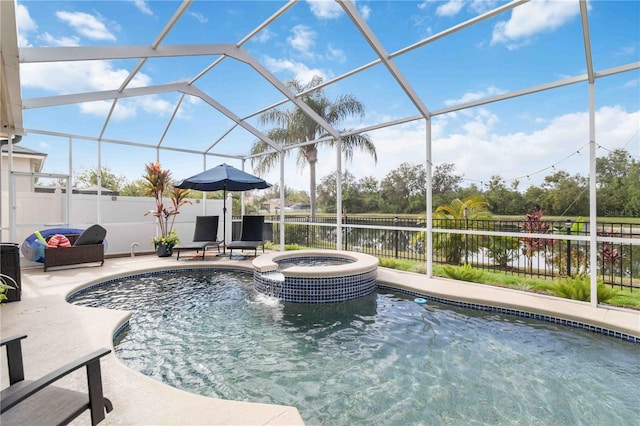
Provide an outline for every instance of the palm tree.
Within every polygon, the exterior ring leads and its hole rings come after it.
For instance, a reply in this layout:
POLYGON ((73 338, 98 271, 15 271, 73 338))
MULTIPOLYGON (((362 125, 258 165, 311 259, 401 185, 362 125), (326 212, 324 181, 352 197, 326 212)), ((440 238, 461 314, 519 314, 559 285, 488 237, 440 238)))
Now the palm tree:
MULTIPOLYGON (((471 196, 463 200, 455 199, 448 205, 442 205, 435 209, 433 216, 434 220, 434 227, 439 228, 458 229, 468 229, 468 220, 474 220, 487 219, 491 218, 491 214, 488 209, 489 205, 487 201, 481 196, 471 196)), ((469 252, 477 251, 478 247, 477 237, 470 237, 464 234, 436 233, 434 244, 436 249, 443 253, 447 263, 452 264, 460 264, 462 260, 462 254, 465 254, 465 263, 469 252)))
MULTIPOLYGON (((320 139, 329 136, 328 132, 298 107, 289 110, 276 108, 263 113, 260 118, 260 124, 272 124, 276 127, 266 132, 267 137, 286 146, 320 139)), ((326 97, 321 89, 312 91, 310 90, 322 83, 322 78, 315 75, 309 83, 304 84, 297 80, 287 81, 287 87, 295 93, 307 92, 301 98, 309 107, 333 127, 338 126, 343 119, 353 115, 364 116, 364 107, 356 98, 349 94, 342 95, 333 103, 326 97)), ((315 219, 316 203, 316 164, 318 160, 318 146, 322 143, 333 147, 336 141, 332 139, 301 146, 297 149, 297 163, 300 168, 308 164, 310 169, 310 198, 312 219, 315 219)), ((268 154, 251 158, 255 173, 260 174, 273 168, 279 162, 279 156, 265 141, 257 141, 252 148, 252 154, 268 154)), ((377 162, 376 150, 368 135, 364 134, 352 134, 342 138, 342 151, 347 161, 352 160, 355 149, 370 153, 377 162)), ((293 149, 285 151, 288 155, 293 149)), ((347 132, 343 129, 340 133, 347 132)))

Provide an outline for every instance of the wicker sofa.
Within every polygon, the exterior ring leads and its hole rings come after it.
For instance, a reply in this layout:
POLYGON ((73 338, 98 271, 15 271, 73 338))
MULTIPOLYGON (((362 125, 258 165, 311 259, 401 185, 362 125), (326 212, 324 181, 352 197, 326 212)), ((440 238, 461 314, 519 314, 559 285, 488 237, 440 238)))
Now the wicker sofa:
POLYGON ((53 248, 49 247, 45 248, 44 265, 44 271, 52 267, 73 265, 87 263, 100 262, 101 267, 104 263, 104 240, 106 235, 106 231, 101 225, 93 225, 80 234, 73 234, 65 235, 69 240, 71 247, 62 248, 53 248))

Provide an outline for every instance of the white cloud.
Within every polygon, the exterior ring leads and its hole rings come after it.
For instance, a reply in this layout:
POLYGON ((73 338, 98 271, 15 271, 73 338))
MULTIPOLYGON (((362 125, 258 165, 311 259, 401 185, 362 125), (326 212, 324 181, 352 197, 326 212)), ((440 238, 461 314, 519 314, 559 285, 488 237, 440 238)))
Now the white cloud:
POLYGON ((143 0, 131 0, 134 4, 137 9, 143 13, 149 15, 153 16, 153 12, 152 11, 148 5, 147 1, 143 0))
POLYGON ((47 32, 46 32, 38 36, 38 39, 42 41, 45 45, 50 46, 80 46, 80 41, 79 37, 75 36, 68 37, 56 38, 47 32))
MULTIPOLYGON (((119 121, 135 117, 138 115, 138 111, 142 110, 148 113, 162 116, 166 116, 172 112, 176 106, 154 95, 136 98, 120 99, 115 107, 111 117, 112 120, 119 121)), ((83 113, 106 118, 114 100, 99 101, 79 104, 79 108, 83 113)))
MULTIPOLYGON (((129 70, 121 69, 113 69, 112 63, 108 61, 82 61, 78 62, 68 62, 25 64, 21 64, 21 80, 24 87, 44 89, 58 94, 79 93, 93 91, 115 90, 119 87, 129 74, 129 70)), ((138 72, 128 87, 139 87, 150 84, 150 78, 145 74, 138 72)))
MULTIPOLYGON (((129 75, 129 70, 114 68, 113 63, 109 61, 81 61, 75 62, 21 64, 21 80, 24 87, 42 89, 57 94, 64 94, 111 90, 116 90, 129 75)), ((173 111, 174 105, 157 96, 148 96, 129 99, 120 99, 111 118, 118 120, 136 116, 139 109, 151 114, 166 115, 173 111)), ((95 17, 82 13, 58 12, 57 16, 82 34, 93 38, 106 39, 113 37, 95 17)), ((79 108, 82 113, 106 117, 113 101, 106 100, 79 104, 79 108)), ((77 36, 57 38, 47 32, 38 35, 38 39, 49 46, 74 46, 79 45, 80 40, 77 36)), ((22 27, 24 31, 35 31, 37 27, 30 17, 26 8, 18 6, 20 19, 25 23, 22 27)), ((144 73, 138 73, 132 80, 128 87, 137 87, 148 86, 152 79, 144 73)))
POLYGON ((638 87, 640 82, 639 81, 638 79, 633 79, 628 81, 622 86, 625 88, 634 88, 638 87))
POLYGON ((340 17, 343 12, 341 7, 338 3, 334 1, 324 0, 306 0, 312 12, 317 18, 322 19, 334 19, 340 17))
POLYGON ((496 7, 497 1, 493 0, 472 0, 470 5, 469 6, 470 10, 479 14, 487 11, 492 9, 496 7))
MULTIPOLYGON (((458 172, 463 173, 467 179, 486 182, 492 175, 499 175, 508 182, 518 178, 521 182, 520 190, 533 184, 538 185, 551 171, 551 166, 575 174, 588 175, 588 150, 583 148, 588 142, 588 112, 578 112, 561 115, 543 124, 542 129, 529 133, 501 134, 494 130, 496 117, 491 114, 480 116, 476 115, 462 127, 463 131, 433 139, 433 154, 434 162, 450 162, 455 164, 458 172)), ((596 112, 597 142, 611 150, 623 146, 637 130, 637 124, 640 120, 640 111, 629 113, 619 107, 604 107, 596 112)))
POLYGON ((274 37, 276 33, 274 33, 267 28, 266 28, 259 32, 259 34, 253 39, 259 42, 265 42, 274 37))
POLYGON ((57 17, 68 24, 80 34, 88 38, 96 40, 106 40, 115 41, 116 38, 97 17, 83 12, 70 12, 60 11, 55 13, 57 17))
POLYGON ((277 59, 266 56, 264 59, 264 64, 270 71, 275 73, 278 72, 286 71, 292 74, 294 78, 304 82, 310 81, 315 74, 321 77, 325 80, 327 79, 327 73, 322 70, 315 68, 310 68, 302 63, 284 59, 277 59))
POLYGON ((146 96, 135 98, 135 104, 140 106, 144 111, 152 114, 165 115, 172 113, 175 108, 175 104, 173 104, 155 95, 146 96))
POLYGON ((620 48, 613 54, 616 56, 627 56, 632 55, 636 52, 636 47, 634 46, 625 46, 620 48))
POLYGON ((318 34, 305 25, 301 24, 295 26, 291 30, 292 36, 287 37, 287 41, 292 48, 306 55, 311 56, 314 54, 310 50, 315 46, 315 38, 318 34))
POLYGON ((465 3, 461 0, 451 0, 437 7, 436 12, 437 16, 454 16, 459 13, 462 8, 464 7, 465 3))
POLYGON ((499 95, 506 92, 505 91, 492 86, 484 90, 479 91, 475 92, 467 92, 461 97, 457 99, 453 99, 445 100, 445 105, 449 106, 462 104, 493 96, 499 95))
MULTIPOLYGON (((450 115, 435 117, 432 124, 433 164, 453 163, 457 174, 464 175, 466 180, 463 184, 486 182, 494 175, 499 175, 509 184, 518 177, 520 181, 519 189, 523 190, 532 185, 539 185, 547 175, 553 172, 552 165, 558 170, 565 170, 570 174, 589 175, 588 150, 584 147, 588 142, 588 112, 567 113, 550 120, 538 120, 539 129, 531 132, 500 133, 499 117, 488 110, 474 110, 473 114, 457 115, 467 119, 453 132, 448 131, 450 115)), ((375 176, 379 182, 391 171, 404 162, 426 165, 426 136, 424 120, 414 122, 368 132, 375 144, 379 161, 376 165, 368 154, 356 153, 353 163, 343 163, 343 169, 347 169, 358 179, 367 176, 375 176)), ((629 146, 629 140, 638 140, 637 134, 640 111, 628 112, 620 107, 602 107, 596 113, 596 143, 610 150, 623 147, 630 151, 640 152, 640 146, 629 146)), ((308 190, 308 166, 301 170, 296 167, 294 157, 287 160, 287 185, 297 189, 308 190)), ((318 183, 325 176, 335 171, 335 151, 324 148, 321 153, 317 166, 318 183)), ((394 117, 374 117, 371 122, 389 122, 394 117)), ((269 177, 274 183, 279 181, 278 170, 274 170, 269 177)), ((597 155, 602 156, 608 153, 599 149, 597 155)))
POLYGON ((198 13, 190 12, 189 14, 195 18, 199 23, 206 23, 208 22, 208 18, 200 13, 198 13))
POLYGON ((464 129, 468 135, 472 135, 476 138, 482 138, 487 136, 499 120, 497 116, 485 109, 480 108, 472 114, 466 114, 472 116, 472 120, 462 125, 462 129, 464 129))
MULTIPOLYGON (((96 116, 106 118, 111 108, 113 101, 109 100, 110 101, 99 101, 79 104, 79 107, 82 113, 96 116)), ((113 112, 111 118, 114 120, 122 120, 136 116, 136 109, 132 107, 125 102, 119 102, 113 112)))
POLYGON ((345 63, 347 58, 345 53, 343 50, 335 48, 330 44, 327 47, 327 55, 328 59, 335 60, 339 62, 340 63, 345 63))
POLYGON ((539 0, 526 3, 513 9, 509 20, 499 22, 495 25, 491 42, 493 44, 499 43, 506 44, 510 49, 514 49, 531 42, 531 38, 540 33, 553 31, 579 15, 579 6, 578 2, 568 1, 544 0, 539 0))
POLYGON ((18 4, 16 8, 16 17, 18 37, 18 47, 27 47, 32 46, 28 40, 28 34, 37 31, 38 27, 31 17, 27 8, 23 5, 18 4))
POLYGON ((364 5, 359 8, 359 11, 364 20, 368 20, 369 17, 371 12, 371 8, 369 6, 365 5, 364 5))

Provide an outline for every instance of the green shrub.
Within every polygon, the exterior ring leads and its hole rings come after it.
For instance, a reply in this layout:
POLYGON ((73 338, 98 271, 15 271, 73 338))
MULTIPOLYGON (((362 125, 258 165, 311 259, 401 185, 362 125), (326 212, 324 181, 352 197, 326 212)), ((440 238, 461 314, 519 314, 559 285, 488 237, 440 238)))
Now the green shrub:
POLYGON ((417 264, 413 264, 411 268, 408 270, 411 272, 422 274, 426 274, 426 264, 424 263, 415 263, 417 264))
MULTIPOLYGON (((549 290, 556 296, 574 300, 586 301, 590 301, 590 281, 588 277, 577 276, 572 278, 568 278, 559 282, 554 285, 549 286, 549 290)), ((602 282, 598 282, 597 287, 597 294, 598 302, 603 303, 608 301, 618 294, 614 289, 605 286, 602 282)))
POLYGON ((617 289, 616 294, 608 302, 609 305, 624 307, 633 309, 640 310, 640 297, 638 297, 638 291, 633 292, 629 289, 617 289))
POLYGON ((442 269, 445 275, 450 278, 458 280, 465 281, 480 283, 482 282, 484 273, 480 270, 473 269, 468 263, 461 266, 444 265, 442 269))
MULTIPOLYGON (((278 243, 274 243, 269 241, 270 242, 265 243, 265 249, 278 251, 280 249, 280 245, 278 243)), ((300 250, 303 248, 297 244, 285 244, 285 251, 296 250, 300 250)))
POLYGON ((514 288, 521 291, 525 291, 529 292, 533 291, 535 287, 532 285, 527 283, 521 282, 523 283, 516 283, 514 284, 514 288))
MULTIPOLYGON (((537 293, 554 294, 554 290, 558 288, 558 279, 553 280, 545 278, 528 278, 516 276, 509 273, 499 272, 483 271, 481 281, 473 281, 489 285, 509 287, 524 291, 528 291, 537 293)), ((605 302, 610 305, 640 310, 640 291, 628 289, 629 288, 612 290, 609 286, 599 283, 598 288, 598 299, 600 303, 605 302)), ((395 269, 407 270, 411 272, 426 273, 426 266, 424 262, 415 262, 384 258, 379 258, 380 262, 380 266, 395 269), (405 268, 405 263, 413 266, 405 268)), ((460 272, 452 272, 455 276, 449 275, 445 272, 445 268, 451 270, 456 267, 433 264, 433 275, 437 277, 442 277, 447 276, 456 279, 465 279, 459 278, 460 272)), ((585 293, 589 295, 585 300, 590 301, 590 293, 585 293)), ((567 285, 563 280, 562 282, 567 285)))
POLYGON ((403 260, 398 259, 390 258, 379 257, 379 266, 392 269, 408 271, 415 271, 416 266, 414 262, 403 260))

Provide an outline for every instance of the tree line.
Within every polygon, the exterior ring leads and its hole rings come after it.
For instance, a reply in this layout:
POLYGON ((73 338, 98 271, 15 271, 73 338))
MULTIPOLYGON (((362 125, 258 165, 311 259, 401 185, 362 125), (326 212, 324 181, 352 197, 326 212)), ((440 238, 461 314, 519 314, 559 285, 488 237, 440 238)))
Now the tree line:
MULTIPOLYGON (((563 170, 557 170, 546 176, 539 186, 531 186, 521 192, 519 188, 520 181, 514 181, 508 186, 500 176, 494 174, 483 188, 474 183, 463 187, 464 177, 456 172, 454 163, 446 163, 435 166, 432 176, 433 209, 443 205, 449 205, 453 200, 481 196, 486 200, 493 215, 522 215, 539 206, 547 215, 562 216, 589 216, 589 178, 579 174, 571 175, 563 170)), ((422 214, 426 209, 426 168, 420 164, 403 163, 379 181, 374 177, 356 178, 348 172, 344 172, 342 178, 342 205, 346 213, 422 214)), ((635 159, 624 149, 616 149, 607 155, 596 159, 597 187, 597 215, 607 217, 640 217, 640 162, 635 159)), ((336 213, 336 173, 321 179, 317 189, 319 209, 327 213, 336 213)))
MULTIPOLYGON (((546 215, 561 216, 589 216, 589 178, 579 174, 571 175, 563 170, 557 170, 546 176, 541 184, 519 191, 519 181, 513 181, 508 186, 500 176, 494 175, 482 188, 474 183, 463 187, 464 177, 456 172, 454 163, 446 163, 435 166, 432 176, 433 209, 443 205, 449 205, 456 199, 462 200, 478 196, 485 199, 492 215, 521 215, 533 211, 536 206, 542 208, 546 215)), ((420 164, 403 163, 380 180, 372 176, 357 179, 347 171, 343 172, 342 183, 343 209, 345 213, 423 214, 426 209, 426 168, 420 164)), ((616 149, 607 155, 596 159, 597 187, 597 215, 604 217, 640 217, 640 162, 623 149, 616 149)), ((322 178, 317 188, 317 207, 322 213, 336 213, 336 173, 322 178)), ((142 196, 141 179, 127 184, 126 179, 114 175, 107 167, 102 167, 102 187, 118 191, 124 196, 142 196)), ((261 204, 267 199, 281 197, 278 184, 268 190, 262 191, 252 206, 247 206, 250 213, 259 211, 261 204)), ((288 202, 309 202, 309 193, 285 187, 285 197, 288 202)), ((97 169, 88 169, 76 176, 76 182, 86 185, 97 183, 97 169)), ((239 196, 234 198, 234 214, 240 211, 239 196)), ((222 198, 222 193, 207 193, 207 198, 222 198)))

